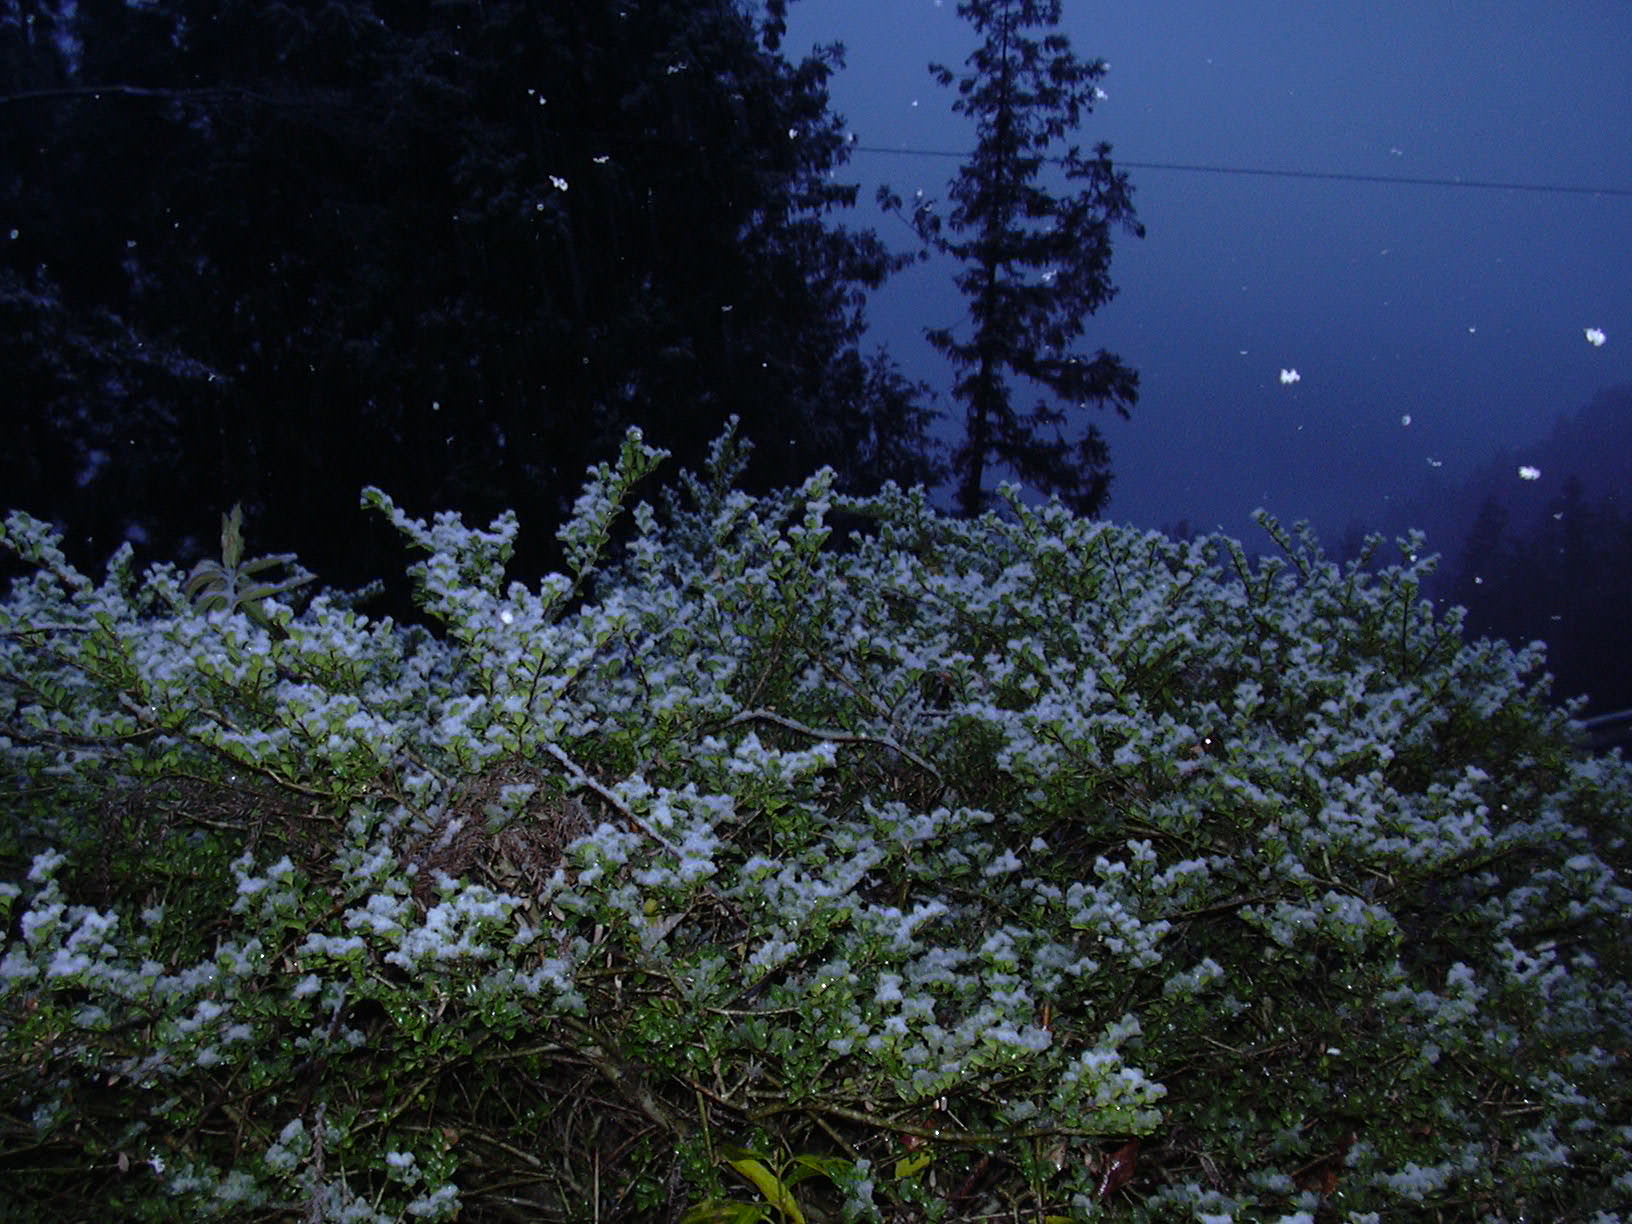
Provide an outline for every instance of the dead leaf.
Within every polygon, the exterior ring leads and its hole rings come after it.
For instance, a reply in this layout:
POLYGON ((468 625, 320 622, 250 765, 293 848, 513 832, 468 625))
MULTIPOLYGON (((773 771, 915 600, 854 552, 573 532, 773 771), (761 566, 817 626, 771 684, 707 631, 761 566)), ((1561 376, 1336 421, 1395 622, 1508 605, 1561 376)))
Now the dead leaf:
POLYGON ((1134 1176, 1140 1144, 1136 1137, 1111 1154, 1101 1177, 1098 1189, 1098 1198, 1103 1200, 1128 1184, 1134 1176))

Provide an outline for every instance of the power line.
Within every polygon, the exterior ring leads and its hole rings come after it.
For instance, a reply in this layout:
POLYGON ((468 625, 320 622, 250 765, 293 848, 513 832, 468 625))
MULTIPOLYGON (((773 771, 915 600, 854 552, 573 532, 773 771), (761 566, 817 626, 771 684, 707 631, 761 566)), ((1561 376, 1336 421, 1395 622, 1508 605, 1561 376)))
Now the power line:
MULTIPOLYGON (((1241 167, 1191 163, 1127 161, 1115 159, 1112 164, 1121 168, 1251 176, 1501 190, 1559 194, 1575 194, 1632 197, 1632 188, 1582 186, 1562 184, 1544 184, 1457 178, 1445 178, 1241 167)), ((862 153, 966 159, 970 154, 952 151, 852 145, 850 150, 862 153)), ((1062 158, 1047 158, 1051 163, 1062 164, 1062 158)))

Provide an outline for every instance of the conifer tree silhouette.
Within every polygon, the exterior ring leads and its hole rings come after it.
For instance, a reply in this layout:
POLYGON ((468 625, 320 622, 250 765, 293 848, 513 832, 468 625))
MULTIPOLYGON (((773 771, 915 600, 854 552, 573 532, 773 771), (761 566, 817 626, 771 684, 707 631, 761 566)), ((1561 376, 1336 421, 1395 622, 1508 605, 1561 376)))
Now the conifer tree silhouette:
POLYGON ((1092 423, 1068 436, 1080 407, 1110 405, 1125 418, 1137 399, 1138 375, 1111 352, 1087 355, 1073 349, 1087 318, 1116 293, 1109 274, 1113 225, 1141 236, 1126 174, 1113 168, 1109 144, 1099 143, 1089 156, 1068 141, 1102 95, 1103 61, 1079 61, 1059 26, 1060 0, 963 0, 957 10, 982 39, 960 78, 942 64, 929 67, 939 84, 959 89, 952 109, 974 120, 977 146, 950 186, 951 210, 944 216, 920 198, 909 213, 900 197, 887 186, 878 191, 881 205, 910 221, 930 252, 951 256, 962 265, 954 280, 968 302, 969 334, 934 327, 925 335, 958 371, 952 394, 965 406, 966 437, 952 458, 959 510, 972 517, 986 505, 985 475, 989 462, 1007 466, 1027 485, 1055 494, 1080 513, 1096 513, 1108 499, 1109 449, 1092 423), (1015 404, 1014 375, 1045 391, 1028 413, 1015 404), (1071 194, 1056 194, 1041 181, 1050 162, 1058 162, 1071 194))

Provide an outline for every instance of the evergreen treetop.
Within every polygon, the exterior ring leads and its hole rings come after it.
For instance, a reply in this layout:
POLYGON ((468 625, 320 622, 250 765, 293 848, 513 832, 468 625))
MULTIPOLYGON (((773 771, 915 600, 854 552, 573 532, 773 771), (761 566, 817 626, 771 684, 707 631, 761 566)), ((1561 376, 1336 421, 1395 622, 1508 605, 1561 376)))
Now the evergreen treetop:
MULTIPOLYGON (((984 481, 989 463, 1012 470, 1028 486, 1053 494, 1084 514, 1099 511, 1108 499, 1109 449, 1092 423, 1070 438, 1067 431, 1087 404, 1109 405, 1125 417, 1137 400, 1138 374, 1103 348, 1092 356, 1074 348, 1087 319, 1116 293, 1110 278, 1112 228, 1141 235, 1126 174, 1115 169, 1103 141, 1087 156, 1070 140, 1103 94, 1104 61, 1080 61, 1057 28, 1062 14, 1059 0, 963 0, 957 10, 981 38, 962 75, 935 63, 929 69, 942 87, 958 86, 953 109, 975 123, 976 148, 950 186, 951 211, 943 217, 929 202, 917 201, 909 218, 929 250, 959 262, 955 283, 968 302, 969 332, 936 327, 925 334, 958 372, 952 393, 965 407, 966 435, 952 457, 960 512, 973 516, 989 503, 984 481), (1046 393, 1027 411, 1016 403, 1015 377, 1039 386, 1046 393), (1069 191, 1059 192, 1047 184, 1049 164, 1057 163, 1069 191)), ((903 200, 886 186, 878 193, 885 208, 903 213, 903 200)))

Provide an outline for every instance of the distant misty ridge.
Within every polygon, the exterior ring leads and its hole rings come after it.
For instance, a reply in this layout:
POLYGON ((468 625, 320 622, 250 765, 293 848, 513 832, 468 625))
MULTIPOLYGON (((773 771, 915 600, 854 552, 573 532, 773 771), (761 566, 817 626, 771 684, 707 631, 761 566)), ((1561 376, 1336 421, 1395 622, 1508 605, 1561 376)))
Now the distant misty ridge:
POLYGON ((1519 533, 1535 529, 1551 512, 1547 504, 1559 494, 1569 477, 1579 479, 1587 502, 1607 501, 1625 513, 1632 513, 1632 382, 1603 389, 1586 406, 1557 418, 1547 439, 1498 452, 1457 485, 1420 493, 1388 518, 1382 529, 1390 537, 1413 527, 1425 531, 1430 549, 1443 557, 1442 572, 1454 568, 1483 503, 1492 497, 1510 512, 1510 530, 1519 533))
MULTIPOLYGON (((1384 534, 1392 538, 1413 527, 1426 533, 1428 549, 1442 558, 1424 593, 1443 605, 1465 606, 1468 637, 1497 636, 1520 645, 1532 640, 1546 642, 1555 700, 1586 696, 1589 717, 1632 707, 1632 646, 1624 632, 1624 615, 1632 599, 1632 383, 1601 390, 1585 408, 1559 418, 1545 440, 1497 453, 1458 485, 1428 493, 1403 506, 1386 524, 1384 534)), ((1359 533, 1350 530, 1340 551, 1351 556, 1359 533)))

